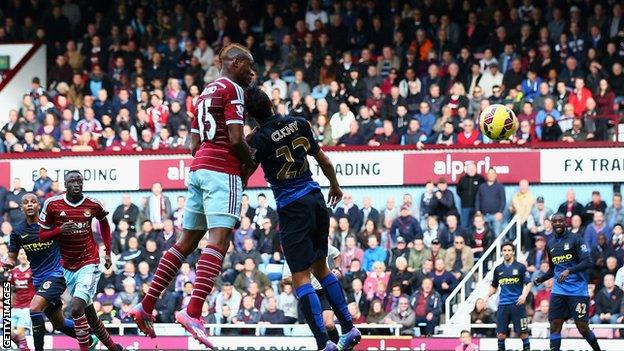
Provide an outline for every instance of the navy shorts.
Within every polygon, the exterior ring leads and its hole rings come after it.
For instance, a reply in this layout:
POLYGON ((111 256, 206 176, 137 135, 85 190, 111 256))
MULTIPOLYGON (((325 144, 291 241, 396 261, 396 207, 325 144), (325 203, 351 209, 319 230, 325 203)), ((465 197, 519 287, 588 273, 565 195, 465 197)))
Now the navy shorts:
POLYGON ((67 286, 64 277, 48 277, 44 282, 44 283, 37 287, 36 295, 43 297, 47 301, 48 305, 45 310, 45 314, 50 314, 54 312, 58 308, 62 307, 61 295, 65 292, 67 286))
POLYGON ((514 333, 528 333, 528 319, 526 313, 526 309, 524 305, 508 304, 510 305, 500 305, 497 312, 496 319, 497 328, 496 331, 499 334, 508 334, 509 328, 509 323, 512 321, 514 333))
POLYGON ((556 294, 552 293, 550 299, 549 313, 548 317, 549 321, 557 319, 562 319, 567 320, 571 318, 575 320, 588 321, 589 319, 588 311, 589 305, 589 297, 585 296, 571 296, 556 294))
POLYGON ((277 210, 281 229, 280 238, 286 260, 292 273, 300 272, 310 268, 314 262, 327 256, 328 246, 329 214, 322 194, 320 190, 313 190, 313 191, 277 210))

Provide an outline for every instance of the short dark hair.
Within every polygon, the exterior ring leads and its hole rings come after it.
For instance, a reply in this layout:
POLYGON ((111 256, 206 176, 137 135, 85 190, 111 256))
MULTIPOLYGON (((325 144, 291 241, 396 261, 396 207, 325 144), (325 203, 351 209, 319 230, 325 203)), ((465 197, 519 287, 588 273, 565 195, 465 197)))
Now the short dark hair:
POLYGON ((514 244, 512 242, 506 241, 508 242, 503 243, 501 247, 501 249, 507 246, 511 247, 511 248, 514 253, 516 252, 516 248, 514 244))
POLYGON ((249 89, 248 89, 246 93, 247 97, 246 106, 249 116, 250 116, 259 121, 269 118, 273 115, 273 106, 271 101, 267 94, 258 88, 254 87, 249 89))
POLYGON ((64 178, 66 179, 70 174, 75 173, 76 173, 82 177, 81 171, 73 169, 75 170, 70 170, 65 173, 64 178))

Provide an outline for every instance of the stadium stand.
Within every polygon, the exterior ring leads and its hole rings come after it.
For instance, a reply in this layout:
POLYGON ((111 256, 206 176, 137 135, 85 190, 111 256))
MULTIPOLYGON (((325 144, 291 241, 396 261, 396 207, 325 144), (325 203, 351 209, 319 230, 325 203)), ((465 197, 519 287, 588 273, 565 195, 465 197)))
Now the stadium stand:
MULTIPOLYGON (((256 60, 257 83, 271 98, 278 113, 307 119, 323 147, 338 154, 400 152, 401 161, 418 152, 454 152, 466 149, 482 154, 512 153, 553 154, 571 147, 618 151, 620 163, 624 138, 624 31, 623 4, 618 1, 478 1, 205 1, 13 1, 0 2, 0 43, 33 42, 45 44, 47 52, 47 80, 32 76, 20 102, 16 100, 7 116, 0 116, 0 161, 85 157, 109 157, 114 160, 136 157, 182 157, 190 143, 190 122, 195 114, 194 105, 204 85, 219 76, 218 51, 231 42, 244 43, 256 60), (516 112, 521 126, 511 139, 495 143, 479 133, 478 117, 482 109, 493 103, 505 104, 516 112)), ((332 243, 342 251, 342 282, 354 318, 362 323, 401 325, 400 335, 429 335, 442 331, 446 299, 513 218, 520 226, 505 233, 507 239, 521 239, 523 260, 532 274, 538 274, 545 258, 541 237, 552 233, 548 217, 554 210, 566 214, 570 230, 583 236, 597 262, 591 273, 592 307, 589 312, 594 324, 624 324, 624 212, 619 184, 623 177, 601 178, 582 186, 536 184, 546 175, 525 181, 482 168, 472 171, 462 163, 458 173, 390 184, 373 183, 379 190, 356 186, 334 213, 329 230, 332 243), (404 311, 398 300, 409 297, 408 318, 398 318, 404 311), (617 296, 618 300, 607 305, 604 294, 617 296)), ((281 282, 282 255, 278 237, 279 225, 271 196, 255 188, 244 197, 242 215, 220 277, 202 316, 207 324, 284 324, 301 322, 291 284, 281 282)), ((100 193, 112 214, 114 266, 102 274, 95 308, 105 324, 124 324, 124 335, 137 331, 127 313, 145 292, 160 257, 180 235, 185 194, 154 181, 139 188, 108 188, 115 193, 100 193)), ((26 191, 34 191, 42 200, 59 193, 58 175, 39 170, 25 190, 17 179, 0 187, 0 262, 13 225, 20 219, 19 200, 26 191)), ((200 253, 191 256, 156 307, 157 323, 173 323, 173 313, 188 302, 195 278, 194 267, 200 253)), ((526 307, 533 322, 544 322, 548 309, 549 288, 547 283, 533 290, 526 307)), ((484 328, 472 328, 473 336, 492 336, 492 306, 477 302, 469 322, 484 324, 484 328)), ((221 335, 256 334, 251 329, 226 327, 210 330, 221 335)), ((364 330, 371 334, 393 333, 380 327, 364 330)), ((3 85, 16 74, 10 70, 2 72, 3 85)), ((548 328, 533 328, 534 335, 548 336, 548 328)), ((624 336, 624 330, 599 335, 612 338, 624 336)), ((573 179, 550 179, 544 183, 573 183, 573 179)), ((246 131, 253 129, 253 120, 247 120, 246 131)))

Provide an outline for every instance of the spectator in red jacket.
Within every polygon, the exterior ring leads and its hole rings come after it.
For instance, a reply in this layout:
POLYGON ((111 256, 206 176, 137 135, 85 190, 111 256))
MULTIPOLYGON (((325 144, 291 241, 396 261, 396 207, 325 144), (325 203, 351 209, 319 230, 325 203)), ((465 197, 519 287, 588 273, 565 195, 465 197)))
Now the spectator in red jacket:
POLYGON ((574 113, 576 117, 582 116, 586 109, 587 100, 592 97, 591 91, 585 87, 585 83, 584 78, 578 76, 575 80, 575 88, 570 95, 569 99, 569 103, 574 106, 574 113))
POLYGON ((456 144, 459 145, 466 146, 479 145, 481 142, 481 136, 478 130, 475 130, 474 126, 474 122, 470 119, 465 119, 462 123, 463 131, 457 135, 457 140, 456 144))

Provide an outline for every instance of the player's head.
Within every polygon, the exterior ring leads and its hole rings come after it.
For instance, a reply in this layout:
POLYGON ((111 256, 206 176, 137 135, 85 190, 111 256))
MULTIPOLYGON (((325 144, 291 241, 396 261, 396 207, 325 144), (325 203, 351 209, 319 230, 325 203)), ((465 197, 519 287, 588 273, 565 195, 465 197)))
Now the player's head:
POLYGON ((515 246, 510 242, 505 242, 502 246, 501 248, 503 257, 506 262, 510 262, 514 259, 515 255, 515 246))
POLYGON ((224 47, 219 54, 219 59, 222 66, 222 71, 235 81, 235 82, 243 87, 248 87, 253 80, 254 74, 252 67, 254 64, 254 59, 250 52, 244 46, 234 43, 224 47))
POLYGON ((81 195, 83 191, 83 178, 81 173, 77 170, 70 170, 65 174, 64 181, 65 186, 67 194, 75 196, 76 195, 81 195))
POLYGON ((554 230, 556 234, 560 235, 564 233, 565 231, 565 216, 561 213, 557 212, 552 215, 550 219, 552 224, 553 230, 554 230))
POLYGON ((246 106, 249 116, 255 119, 260 122, 269 118, 274 114, 272 102, 266 93, 265 93, 260 89, 256 87, 252 87, 247 90, 246 95, 246 106))
POLYGON ((38 199, 36 195, 32 193, 27 193, 23 195, 21 204, 21 208, 24 213, 27 217, 30 217, 37 216, 39 211, 39 204, 38 199))
POLYGON ((27 256, 24 250, 25 249, 20 249, 17 258, 19 263, 24 266, 28 264, 28 261, 27 256))

